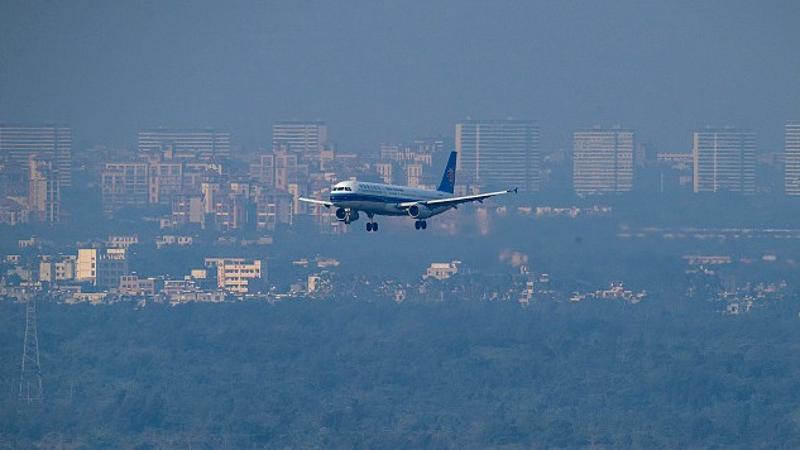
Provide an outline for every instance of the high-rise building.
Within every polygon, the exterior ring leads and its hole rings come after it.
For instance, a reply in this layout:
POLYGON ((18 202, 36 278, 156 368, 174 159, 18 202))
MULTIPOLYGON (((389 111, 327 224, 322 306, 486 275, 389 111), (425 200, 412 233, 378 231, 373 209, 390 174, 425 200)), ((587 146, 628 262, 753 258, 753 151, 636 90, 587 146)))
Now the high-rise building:
POLYGON ((708 192, 730 192, 755 193, 755 135, 751 131, 731 129, 709 129, 693 132, 693 188, 695 193, 708 192))
POLYGON ((574 135, 573 150, 573 184, 575 192, 580 195, 627 192, 632 190, 633 185, 634 147, 634 132, 629 130, 615 129, 601 129, 596 129, 576 131, 574 135))
POLYGON ((800 122, 794 122, 785 124, 785 146, 784 150, 785 154, 785 193, 788 195, 800 195, 800 122))
POLYGON ((231 147, 230 132, 212 129, 146 129, 138 132, 138 148, 140 153, 155 155, 167 154, 167 159, 198 159, 204 161, 215 161, 227 159, 231 154, 231 147))
POLYGON ((282 148, 290 152, 297 153, 303 157, 312 157, 321 153, 328 141, 328 132, 327 125, 323 122, 294 122, 278 122, 273 125, 272 130, 273 149, 276 150, 282 148))
POLYGON ((28 196, 28 207, 32 216, 41 222, 57 222, 60 218, 60 212, 61 198, 60 183, 57 172, 53 170, 51 161, 38 159, 32 154, 29 159, 28 196))
POLYGON ((62 187, 71 186, 72 158, 72 133, 70 128, 61 126, 22 126, 0 125, 0 159, 5 159, 11 164, 23 169, 27 168, 29 159, 32 155, 52 161, 52 167, 55 172, 62 187))
POLYGON ((539 129, 532 121, 518 120, 478 121, 469 120, 456 124, 456 150, 459 154, 458 163, 457 183, 495 188, 509 188, 516 187, 525 192, 534 192, 539 190, 540 172, 539 129))

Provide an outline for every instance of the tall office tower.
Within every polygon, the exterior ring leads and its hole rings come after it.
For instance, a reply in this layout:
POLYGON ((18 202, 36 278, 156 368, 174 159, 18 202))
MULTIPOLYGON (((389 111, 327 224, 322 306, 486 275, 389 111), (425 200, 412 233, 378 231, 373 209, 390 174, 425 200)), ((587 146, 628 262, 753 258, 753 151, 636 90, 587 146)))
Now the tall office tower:
POLYGON ((72 158, 72 133, 70 128, 61 126, 22 126, 0 125, 0 156, 6 156, 9 163, 23 170, 27 169, 30 155, 35 155, 53 162, 53 168, 57 173, 61 187, 71 186, 72 158))
POLYGON ((323 122, 279 122, 274 124, 272 129, 273 149, 276 150, 282 148, 290 152, 299 154, 302 157, 312 157, 320 154, 324 148, 328 140, 328 132, 327 125, 323 122))
POLYGON ((632 190, 633 183, 634 147, 634 132, 629 130, 615 129, 593 129, 574 132, 573 153, 573 184, 575 192, 580 195, 627 192, 632 190))
POLYGON ((755 193, 755 136, 751 131, 731 129, 709 129, 693 132, 693 188, 695 193, 706 192, 730 192, 755 193))
POLYGON ((785 193, 788 195, 800 195, 800 122, 794 122, 785 124, 785 193))
POLYGON ((58 174, 53 170, 51 161, 41 160, 32 155, 29 159, 28 196, 28 207, 32 216, 42 222, 57 222, 60 217, 60 206, 61 202, 60 191, 60 182, 58 178, 58 174))
POLYGON ((206 161, 214 161, 223 160, 231 156, 231 147, 230 132, 212 129, 193 130, 187 129, 146 129, 138 132, 138 148, 140 153, 155 155, 167 154, 168 159, 196 159, 206 161))
POLYGON ((477 185, 492 188, 512 188, 516 187, 525 192, 538 192, 540 177, 539 128, 531 121, 518 120, 478 121, 469 120, 456 124, 456 150, 459 154, 457 167, 458 171, 456 180, 457 184, 477 185))

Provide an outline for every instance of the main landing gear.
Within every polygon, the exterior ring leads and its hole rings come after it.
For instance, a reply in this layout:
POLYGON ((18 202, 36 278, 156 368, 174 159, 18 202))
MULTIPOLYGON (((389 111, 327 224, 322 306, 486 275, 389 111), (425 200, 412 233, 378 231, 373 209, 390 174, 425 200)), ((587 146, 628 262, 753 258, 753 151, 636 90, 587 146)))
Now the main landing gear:
POLYGON ((427 228, 427 222, 424 220, 419 220, 415 221, 415 229, 418 230, 423 230, 427 228))
POLYGON ((366 223, 366 228, 367 232, 374 232, 378 231, 378 223, 373 220, 374 215, 372 214, 368 214, 369 220, 370 221, 366 223))

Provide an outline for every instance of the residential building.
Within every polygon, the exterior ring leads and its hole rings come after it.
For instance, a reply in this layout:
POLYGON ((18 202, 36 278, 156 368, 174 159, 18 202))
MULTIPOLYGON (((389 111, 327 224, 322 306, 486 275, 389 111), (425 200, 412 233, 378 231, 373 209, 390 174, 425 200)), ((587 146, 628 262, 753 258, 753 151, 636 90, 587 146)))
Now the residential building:
POLYGON ((17 198, 5 198, 0 200, 0 224, 10 225, 13 226, 28 223, 29 221, 29 211, 25 199, 17 198))
POLYGON ((138 148, 140 153, 145 154, 158 155, 167 154, 170 159, 180 160, 185 159, 195 159, 203 161, 218 161, 228 159, 231 155, 231 138, 229 132, 215 129, 146 129, 138 132, 138 148))
POLYGON ((41 259, 39 266, 39 280, 43 282, 56 283, 75 279, 76 275, 76 257, 72 255, 55 257, 45 256, 41 259))
POLYGON ((448 263, 433 263, 427 268, 426 273, 423 277, 425 279, 429 278, 433 278, 439 280, 444 280, 449 278, 458 273, 458 267, 461 261, 452 261, 448 263))
POLYGON ((128 265, 127 252, 125 248, 110 248, 104 249, 90 248, 78 249, 76 280, 82 282, 87 282, 101 288, 111 288, 118 287, 120 282, 120 277, 128 274, 128 265))
POLYGON ((53 170, 62 188, 71 186, 72 164, 72 132, 69 127, 59 126, 17 126, 0 124, 0 159, 6 159, 9 164, 21 168, 28 167, 29 158, 33 155, 52 162, 51 170, 53 170))
POLYGON ((709 129, 693 132, 693 189, 695 193, 710 192, 724 192, 755 193, 755 136, 751 131, 728 128, 724 129, 709 129))
POLYGON ((785 172, 785 194, 795 196, 800 195, 800 122, 794 122, 785 124, 784 170, 785 172))
POLYGON ((157 205, 170 206, 175 201, 189 195, 201 195, 204 181, 221 176, 222 166, 217 163, 195 159, 176 159, 168 152, 161 154, 152 154, 140 161, 107 163, 102 173, 102 188, 104 212, 109 215, 124 207, 142 207, 148 205, 157 205))
POLYGON ((115 248, 128 248, 139 243, 138 235, 110 235, 107 240, 108 247, 115 248))
POLYGON ((117 163, 107 163, 101 175, 102 202, 104 213, 109 216, 118 210, 125 207, 143 207, 148 204, 149 196, 149 188, 148 165, 143 162, 121 162, 117 163))
POLYGON ((271 153, 266 154, 262 154, 258 156, 258 160, 249 166, 249 175, 255 182, 272 187, 275 187, 275 154, 271 153))
POLYGON ((256 259, 236 258, 205 258, 205 264, 207 268, 215 267, 217 276, 217 286, 220 288, 236 294, 245 294, 255 292, 259 290, 258 282, 262 279, 262 269, 261 260, 256 259))
POLYGON ((199 195, 183 195, 173 198, 171 213, 171 226, 178 227, 193 224, 200 226, 201 228, 205 226, 205 217, 203 196, 199 195))
POLYGON ((406 167, 406 185, 412 187, 416 188, 420 188, 424 187, 423 182, 423 168, 422 164, 408 164, 406 167))
POLYGON ((39 159, 34 154, 29 159, 28 196, 28 206, 30 214, 37 220, 41 222, 57 222, 60 218, 61 194, 61 182, 57 173, 53 168, 51 161, 39 159))
POLYGON ((325 147, 328 141, 328 130, 327 125, 323 122, 316 121, 312 122, 293 121, 275 123, 272 128, 273 149, 284 149, 289 152, 294 153, 306 158, 311 158, 318 157, 325 147))
POLYGON ((157 291, 157 280, 154 278, 140 278, 135 274, 133 275, 121 275, 119 280, 118 293, 133 296, 154 296, 157 291))
POLYGON ((159 236, 155 239, 155 243, 158 250, 159 249, 169 246, 189 246, 193 244, 193 236, 173 235, 163 235, 159 236))
POLYGON ((659 152, 656 156, 656 165, 658 180, 657 191, 663 193, 673 191, 691 192, 693 184, 693 165, 694 157, 691 152, 659 152))
POLYGON ((109 248, 101 253, 97 263, 97 267, 95 285, 100 288, 107 289, 115 288, 119 286, 121 277, 127 275, 129 271, 127 252, 125 248, 109 248))
POLYGON ((383 183, 388 184, 393 184, 393 164, 388 162, 381 162, 375 164, 376 172, 381 179, 383 183))
POLYGON ((469 120, 456 124, 456 151, 459 153, 457 183, 493 189, 512 188, 517 187, 521 191, 531 193, 539 190, 540 174, 539 128, 532 121, 510 120, 486 121, 469 120))
POLYGON ((96 279, 97 273, 98 249, 94 248, 89 248, 85 249, 79 249, 78 252, 76 265, 77 269, 75 277, 77 281, 94 283, 96 279))
POLYGON ((629 130, 595 128, 597 129, 575 131, 573 141, 573 186, 576 193, 580 195, 627 192, 632 190, 633 180, 634 132, 629 130))
POLYGON ((274 230, 279 224, 286 225, 292 224, 294 216, 293 211, 294 199, 288 192, 269 189, 258 188, 255 195, 256 211, 256 228, 259 230, 274 230))

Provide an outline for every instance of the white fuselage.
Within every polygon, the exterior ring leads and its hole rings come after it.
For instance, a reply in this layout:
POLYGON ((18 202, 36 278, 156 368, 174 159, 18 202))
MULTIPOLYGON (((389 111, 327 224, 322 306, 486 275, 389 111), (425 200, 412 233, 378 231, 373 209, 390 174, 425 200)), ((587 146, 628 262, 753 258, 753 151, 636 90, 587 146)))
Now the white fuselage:
MULTIPOLYGON (((407 208, 400 208, 398 204, 420 201, 424 201, 451 197, 452 193, 430 190, 411 188, 412 187, 353 181, 343 181, 333 186, 330 195, 330 201, 334 206, 357 211, 361 211, 370 215, 386 215, 395 216, 408 215, 407 208)), ((438 214, 451 208, 451 206, 444 206, 433 209, 434 214, 438 214)))

